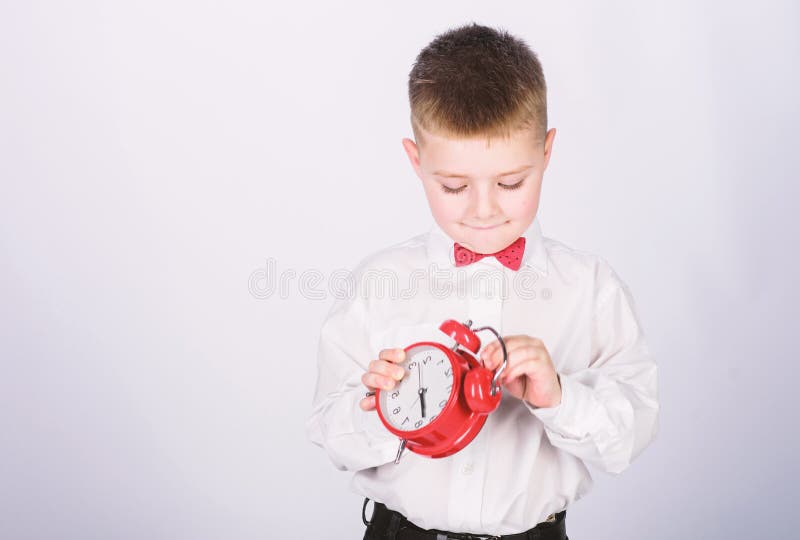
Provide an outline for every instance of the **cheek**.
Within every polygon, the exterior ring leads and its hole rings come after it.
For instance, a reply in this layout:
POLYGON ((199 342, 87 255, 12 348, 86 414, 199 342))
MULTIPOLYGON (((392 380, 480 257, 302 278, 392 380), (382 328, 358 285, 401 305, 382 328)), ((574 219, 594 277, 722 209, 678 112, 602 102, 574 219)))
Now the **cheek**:
POLYGON ((426 188, 426 194, 432 214, 442 221, 447 221, 459 219, 463 214, 464 196, 453 195, 447 194, 442 192, 441 188, 436 187, 426 188))
POLYGON ((521 194, 512 201, 510 201, 507 207, 507 212, 514 217, 526 219, 537 212, 539 201, 540 191, 537 187, 536 189, 530 189, 521 194))

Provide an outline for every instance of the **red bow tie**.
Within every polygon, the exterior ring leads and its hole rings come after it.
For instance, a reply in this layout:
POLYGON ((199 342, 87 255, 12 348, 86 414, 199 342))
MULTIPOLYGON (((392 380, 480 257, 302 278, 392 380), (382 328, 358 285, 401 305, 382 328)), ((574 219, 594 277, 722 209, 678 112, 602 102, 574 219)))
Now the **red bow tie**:
POLYGON ((491 254, 483 254, 474 252, 458 243, 454 243, 454 252, 455 266, 459 267, 467 265, 482 259, 487 256, 493 256, 501 263, 505 266, 515 271, 519 269, 524 251, 526 241, 525 237, 519 237, 517 240, 502 250, 491 254))

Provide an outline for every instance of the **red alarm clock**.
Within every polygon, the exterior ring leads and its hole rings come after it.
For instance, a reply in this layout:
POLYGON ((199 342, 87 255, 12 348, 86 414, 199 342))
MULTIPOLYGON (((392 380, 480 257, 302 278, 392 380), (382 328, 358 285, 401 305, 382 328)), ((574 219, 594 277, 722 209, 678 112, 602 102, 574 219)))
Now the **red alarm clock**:
POLYGON ((464 324, 450 318, 438 326, 440 330, 456 341, 452 349, 438 342, 419 342, 405 347, 406 357, 400 365, 405 369, 405 375, 392 390, 376 390, 376 409, 381 420, 388 430, 401 439, 395 462, 399 462, 404 449, 433 458, 445 457, 457 452, 470 443, 482 428, 489 414, 497 408, 501 399, 501 390, 497 381, 507 364, 507 353, 504 341, 492 327, 470 328, 473 322, 469 320, 464 324), (503 354, 503 363, 495 372, 485 367, 474 355, 478 353, 481 343, 475 332, 490 330, 498 338, 503 354))

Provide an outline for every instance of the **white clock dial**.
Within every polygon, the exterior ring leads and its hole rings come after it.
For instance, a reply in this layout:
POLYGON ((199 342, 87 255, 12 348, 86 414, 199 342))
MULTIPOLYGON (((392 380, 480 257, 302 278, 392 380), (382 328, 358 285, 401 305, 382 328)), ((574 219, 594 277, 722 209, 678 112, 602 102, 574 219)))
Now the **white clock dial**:
POLYGON ((380 404, 384 417, 396 430, 411 431, 420 429, 436 419, 448 401, 453 387, 453 367, 445 352, 433 346, 421 345, 407 351, 406 361, 401 364, 405 371, 405 377, 390 391, 380 391, 380 404))

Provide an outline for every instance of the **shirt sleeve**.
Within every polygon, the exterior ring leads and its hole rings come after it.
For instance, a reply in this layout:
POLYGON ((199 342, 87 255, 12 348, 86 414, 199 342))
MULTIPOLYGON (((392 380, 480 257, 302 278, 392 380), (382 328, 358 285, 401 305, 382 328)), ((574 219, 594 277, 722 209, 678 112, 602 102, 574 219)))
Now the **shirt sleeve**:
POLYGON ((634 460, 655 437, 658 427, 658 410, 657 367, 645 342, 645 337, 637 316, 634 300, 626 284, 611 270, 611 285, 598 304, 593 321, 592 355, 588 367, 569 373, 561 373, 562 399, 557 407, 537 408, 524 401, 528 409, 543 422, 547 436, 553 445, 581 458, 584 462, 611 474, 620 474, 634 460))
POLYGON ((336 299, 321 328, 318 344, 318 377, 312 404, 312 412, 306 423, 306 433, 311 442, 324 449, 337 469, 354 471, 377 466, 394 460, 400 439, 389 432, 381 422, 376 411, 363 411, 358 404, 368 390, 360 380, 373 356, 369 344, 365 299, 354 293, 350 298, 336 299))

